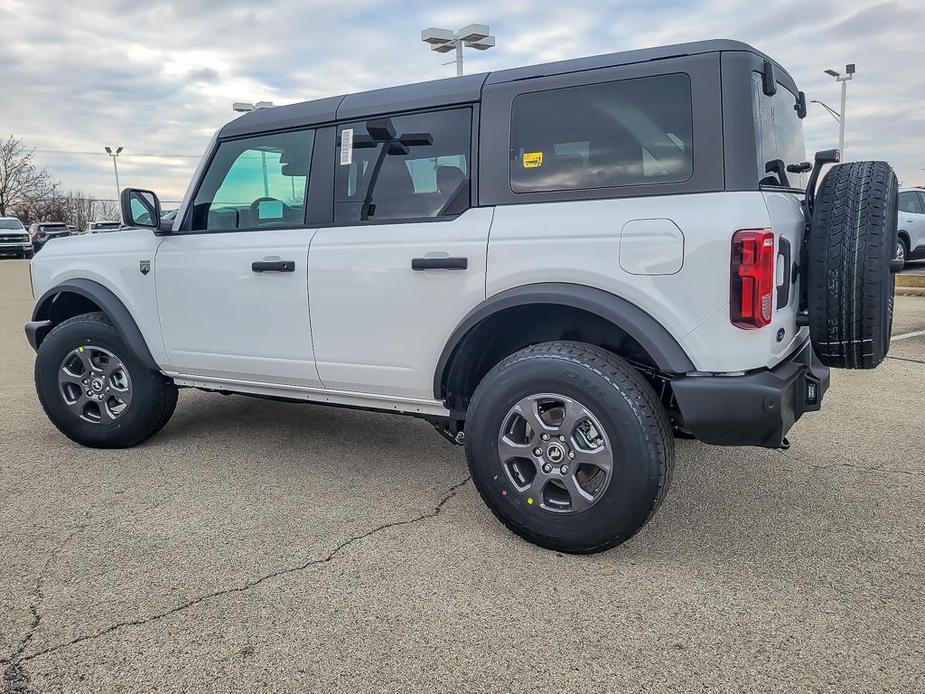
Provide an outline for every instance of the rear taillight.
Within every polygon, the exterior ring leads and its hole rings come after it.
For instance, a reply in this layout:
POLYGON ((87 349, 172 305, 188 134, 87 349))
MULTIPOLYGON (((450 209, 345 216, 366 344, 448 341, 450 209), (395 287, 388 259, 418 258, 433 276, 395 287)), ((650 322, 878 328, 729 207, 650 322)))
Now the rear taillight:
POLYGON ((741 329, 756 329, 768 325, 772 319, 775 266, 775 245, 773 232, 768 229, 750 229, 735 232, 732 239, 731 272, 730 317, 732 323, 741 329))

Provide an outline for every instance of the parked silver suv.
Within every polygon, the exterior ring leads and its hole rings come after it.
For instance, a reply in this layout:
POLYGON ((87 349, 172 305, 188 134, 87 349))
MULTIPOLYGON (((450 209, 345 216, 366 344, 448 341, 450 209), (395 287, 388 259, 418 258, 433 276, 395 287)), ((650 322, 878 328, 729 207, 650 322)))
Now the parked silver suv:
POLYGON ((901 188, 898 195, 898 233, 896 251, 896 258, 903 261, 925 258, 925 189, 917 188, 901 188))

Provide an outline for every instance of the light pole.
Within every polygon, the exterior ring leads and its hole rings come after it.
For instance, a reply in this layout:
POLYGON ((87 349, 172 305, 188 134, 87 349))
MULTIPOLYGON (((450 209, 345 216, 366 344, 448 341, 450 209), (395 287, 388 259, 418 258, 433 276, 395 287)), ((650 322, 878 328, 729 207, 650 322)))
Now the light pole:
POLYGON ((120 146, 114 151, 107 145, 105 148, 106 153, 113 159, 116 187, 116 203, 119 204, 121 191, 118 172, 117 159, 124 147, 120 146))
POLYGON ((847 82, 853 79, 855 72, 855 63, 845 65, 845 76, 834 70, 828 69, 824 71, 828 75, 835 78, 837 83, 841 83, 841 107, 839 115, 839 148, 841 155, 841 161, 846 161, 844 140, 845 142, 846 98, 846 94, 847 82))
POLYGON ((463 76, 463 46, 479 50, 487 50, 495 45, 495 37, 490 34, 488 25, 470 24, 454 32, 453 30, 432 27, 422 31, 421 36, 422 41, 431 45, 431 50, 441 53, 446 53, 456 50, 455 60, 457 71, 457 76, 463 76))

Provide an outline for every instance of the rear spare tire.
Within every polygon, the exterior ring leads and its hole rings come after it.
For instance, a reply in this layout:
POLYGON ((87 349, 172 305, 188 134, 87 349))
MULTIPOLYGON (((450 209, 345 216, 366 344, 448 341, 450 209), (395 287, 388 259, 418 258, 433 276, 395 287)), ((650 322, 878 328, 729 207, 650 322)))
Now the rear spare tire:
POLYGON ((888 353, 892 323, 894 279, 889 267, 895 253, 897 234, 897 178, 887 162, 872 161, 847 163, 834 166, 826 175, 816 195, 808 246, 807 298, 811 339, 816 353, 823 363, 834 368, 871 369, 879 365, 888 353))

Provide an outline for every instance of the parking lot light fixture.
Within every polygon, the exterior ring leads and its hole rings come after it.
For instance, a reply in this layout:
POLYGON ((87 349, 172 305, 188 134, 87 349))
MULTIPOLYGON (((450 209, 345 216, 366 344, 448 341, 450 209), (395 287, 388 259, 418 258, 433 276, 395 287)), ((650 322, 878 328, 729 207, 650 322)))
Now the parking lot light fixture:
POLYGON ((118 204, 120 198, 121 190, 118 171, 117 160, 118 157, 123 150, 122 146, 117 147, 114 152, 111 147, 107 146, 104 148, 108 156, 109 155, 113 160, 116 188, 116 200, 118 204))
POLYGON ((463 76, 463 46, 483 51, 495 46, 495 37, 490 34, 490 29, 487 25, 475 24, 470 24, 456 31, 433 27, 423 30, 421 34, 421 40, 431 45, 431 50, 440 53, 456 52, 455 60, 457 71, 457 76, 463 76))
POLYGON ((265 101, 259 101, 255 103, 243 102, 234 102, 232 106, 234 112, 243 113, 267 108, 271 108, 274 106, 273 102, 265 101))
POLYGON ((845 75, 831 69, 826 69, 824 72, 835 79, 837 83, 841 83, 841 108, 839 114, 839 148, 841 155, 841 161, 846 161, 845 150, 845 132, 846 110, 846 94, 847 82, 852 79, 856 71, 856 67, 854 63, 845 65, 845 75))

